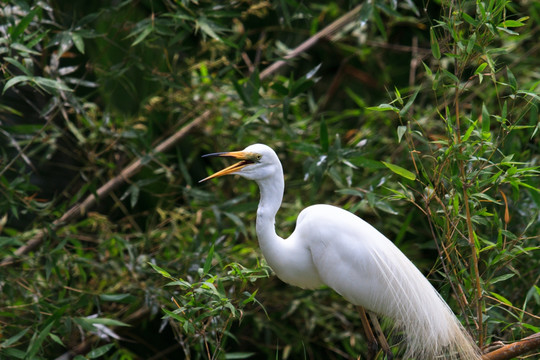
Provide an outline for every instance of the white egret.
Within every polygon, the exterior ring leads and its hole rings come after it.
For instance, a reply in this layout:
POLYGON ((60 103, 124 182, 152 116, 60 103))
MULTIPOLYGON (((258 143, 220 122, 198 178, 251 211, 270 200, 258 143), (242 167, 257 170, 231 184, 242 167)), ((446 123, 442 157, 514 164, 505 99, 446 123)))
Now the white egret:
POLYGON ((348 211, 329 205, 316 205, 306 208, 299 214, 294 232, 285 240, 275 233, 275 217, 282 201, 284 190, 284 180, 282 166, 276 153, 268 146, 261 144, 253 144, 241 151, 208 154, 204 156, 233 157, 241 161, 202 180, 206 180, 229 174, 236 174, 257 182, 261 195, 257 213, 256 228, 259 244, 266 261, 280 279, 289 284, 309 289, 327 285, 352 303, 389 318, 403 331, 406 342, 405 358, 432 360, 437 359, 458 359, 463 360, 480 359, 480 352, 471 338, 439 294, 417 268, 392 242, 368 223, 348 211))

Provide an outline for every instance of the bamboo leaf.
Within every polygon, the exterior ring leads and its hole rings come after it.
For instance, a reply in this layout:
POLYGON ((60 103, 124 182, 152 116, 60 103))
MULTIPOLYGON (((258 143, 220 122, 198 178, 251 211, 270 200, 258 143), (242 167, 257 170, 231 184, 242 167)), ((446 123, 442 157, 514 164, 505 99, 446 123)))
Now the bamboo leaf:
POLYGON ((327 154, 329 147, 329 141, 328 132, 326 124, 326 123, 323 118, 320 123, 320 144, 323 152, 327 154))
POLYGON ((492 296, 493 296, 498 300, 507 305, 513 306, 511 302, 503 296, 499 294, 492 292, 490 292, 492 296))
POLYGON ((404 116, 407 112, 414 102, 421 88, 419 86, 410 98, 409 98, 408 102, 405 105, 400 111, 399 114, 400 116, 404 116))
POLYGON ((401 176, 410 180, 414 180, 416 179, 416 175, 408 170, 405 169, 397 165, 381 161, 385 166, 395 173, 401 176))
POLYGON ((92 350, 85 356, 90 359, 95 359, 101 357, 111 350, 115 345, 113 344, 107 344, 92 350))
POLYGON ((32 338, 32 340, 29 345, 27 352, 27 358, 30 359, 34 358, 39 350, 40 350, 42 344, 46 337, 48 337, 51 329, 52 327, 55 323, 55 321, 51 321, 47 326, 40 331, 38 335, 32 338))
POLYGON ((441 54, 439 45, 437 37, 433 27, 431 27, 430 30, 430 41, 432 53, 435 59, 437 59, 437 60, 441 58, 441 54))
POLYGON ((211 268, 214 255, 214 246, 213 244, 210 248, 210 249, 206 258, 205 263, 203 268, 203 272, 204 274, 208 274, 211 268))
POLYGON ((464 134, 462 138, 462 142, 466 142, 469 138, 476 127, 478 120, 477 120, 472 124, 470 125, 465 134, 464 134))

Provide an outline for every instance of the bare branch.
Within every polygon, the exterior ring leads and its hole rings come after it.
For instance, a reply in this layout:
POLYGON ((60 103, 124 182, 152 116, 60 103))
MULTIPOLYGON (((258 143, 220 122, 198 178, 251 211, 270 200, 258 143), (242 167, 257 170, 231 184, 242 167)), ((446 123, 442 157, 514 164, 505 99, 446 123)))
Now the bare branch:
POLYGON ((521 340, 504 346, 496 350, 486 354, 482 355, 482 360, 508 360, 524 354, 536 348, 540 348, 540 333, 536 333, 521 340))
POLYGON ((294 49, 284 56, 284 60, 279 60, 268 67, 260 73, 260 79, 263 79, 275 72, 283 66, 287 64, 286 60, 289 60, 306 51, 321 39, 330 37, 346 25, 351 22, 360 11, 362 7, 362 4, 357 6, 314 35, 309 38, 294 49))

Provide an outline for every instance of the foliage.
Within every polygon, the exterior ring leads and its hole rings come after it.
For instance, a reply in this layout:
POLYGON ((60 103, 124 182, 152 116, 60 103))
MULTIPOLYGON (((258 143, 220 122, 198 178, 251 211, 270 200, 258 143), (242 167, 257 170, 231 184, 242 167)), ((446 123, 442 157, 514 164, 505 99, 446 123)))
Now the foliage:
POLYGON ((366 1, 354 19, 265 79, 260 72, 356 6, 356 2, 241 1, 219 4, 209 1, 127 1, 117 2, 14 1, 2 5, 0 53, 3 78, 0 108, 0 258, 16 257, 16 264, 0 267, 0 358, 53 358, 70 350, 80 358, 132 359, 174 355, 191 359, 256 358, 355 358, 367 351, 356 309, 327 288, 307 291, 284 285, 272 275, 258 249, 253 226, 258 193, 255 184, 230 177, 201 186, 197 181, 226 163, 199 157, 205 153, 242 148, 257 141, 271 145, 283 160, 287 187, 282 209, 278 214, 278 233, 286 237, 294 228, 295 217, 302 208, 313 203, 334 203, 360 215, 392 239, 429 278, 482 346, 498 340, 512 341, 540 331, 539 245, 540 223, 538 35, 540 8, 536 2, 480 1, 424 2, 366 1), (136 159, 141 159, 145 167, 74 221, 54 223, 73 206, 93 194, 136 159), (153 153, 155 146, 208 109, 213 114, 203 125, 184 136, 172 152, 153 153), (43 230, 45 240, 28 254, 14 253, 43 230))

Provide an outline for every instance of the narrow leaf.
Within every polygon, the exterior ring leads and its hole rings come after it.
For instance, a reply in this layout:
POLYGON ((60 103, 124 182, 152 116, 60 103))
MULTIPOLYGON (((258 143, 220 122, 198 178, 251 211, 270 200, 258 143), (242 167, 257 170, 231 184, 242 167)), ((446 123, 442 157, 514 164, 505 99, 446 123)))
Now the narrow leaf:
POLYGON ((41 7, 35 7, 34 9, 30 11, 27 15, 23 17, 15 27, 11 28, 10 29, 10 34, 13 42, 15 42, 26 29, 33 19, 37 13, 41 11, 41 7))
POLYGON ((132 47, 135 46, 141 42, 151 33, 153 29, 152 26, 147 26, 144 30, 140 32, 140 33, 131 45, 132 47))
POLYGON ((433 28, 432 26, 430 29, 430 40, 432 53, 435 58, 436 59, 440 59, 441 57, 440 49, 437 37, 433 28))
POLYGON ((22 82, 23 83, 28 82, 31 78, 30 76, 26 76, 20 75, 21 76, 16 76, 7 81, 5 85, 2 93, 3 93, 11 87, 17 84, 22 82))
POLYGON ((323 152, 327 154, 329 147, 329 143, 328 132, 326 122, 322 118, 320 125, 320 144, 323 152))
POLYGON ((478 23, 476 20, 466 13, 464 12, 462 12, 462 16, 464 20, 475 27, 477 27, 478 23))
POLYGON ((492 297, 493 296, 500 301, 505 304, 512 306, 512 303, 507 299, 503 296, 493 292, 491 292, 492 297))
POLYGON ((407 130, 407 126, 399 126, 397 127, 398 143, 400 143, 403 136, 407 130))
POLYGON ((37 353, 41 348, 42 343, 49 334, 52 327, 55 323, 55 321, 52 321, 41 331, 37 337, 34 337, 30 343, 27 353, 27 358, 32 359, 30 358, 34 358, 37 353))
POLYGON ((407 112, 414 102, 420 90, 420 87, 418 87, 414 94, 413 94, 405 105, 400 111, 399 114, 400 116, 404 116, 407 112))
POLYGON ((472 133, 472 132, 476 127, 478 120, 476 120, 472 125, 471 124, 462 138, 462 141, 465 142, 467 141, 472 133))
POLYGON ((399 113, 399 109, 396 107, 389 104, 380 104, 379 106, 375 107, 369 107, 365 108, 368 110, 379 111, 393 111, 397 113, 399 113))
POLYGON ((158 266, 150 262, 147 263, 157 272, 163 276, 172 280, 175 280, 169 273, 158 266))
POLYGON ((212 265, 212 263, 214 252, 214 245, 212 245, 209 250, 203 269, 203 273, 207 275, 212 265))
POLYGON ((84 54, 85 52, 84 40, 83 39, 80 34, 76 33, 72 33, 71 36, 72 36, 72 40, 75 46, 80 53, 84 54))
POLYGON ((498 25, 504 27, 506 28, 513 27, 520 27, 525 25, 523 22, 514 20, 507 20, 503 22, 498 25))
POLYGON ((514 75, 511 71, 510 68, 507 67, 507 73, 508 81, 513 91, 515 92, 517 88, 517 81, 514 75))
POLYGON ((472 34, 468 42, 466 50, 467 54, 470 54, 472 51, 476 42, 476 36, 477 38, 476 32, 472 34))
POLYGON ((483 136, 487 136, 487 134, 490 134, 490 116, 486 106, 483 103, 482 108, 482 133, 486 135, 483 136))
POLYGON ((385 166, 395 173, 401 176, 410 180, 414 180, 416 179, 416 175, 408 170, 396 165, 382 161, 381 161, 385 166))
POLYGON ((115 344, 107 344, 92 350, 85 356, 90 359, 95 359, 100 357, 106 354, 111 348, 115 346, 115 344))
POLYGON ((476 75, 481 74, 486 67, 487 65, 487 63, 483 62, 485 63, 480 64, 477 68, 474 73, 476 75))
POLYGON ((25 328, 27 329, 24 329, 18 333, 11 337, 1 343, 0 344, 0 348, 6 348, 14 344, 15 343, 27 333, 30 328, 25 328))

